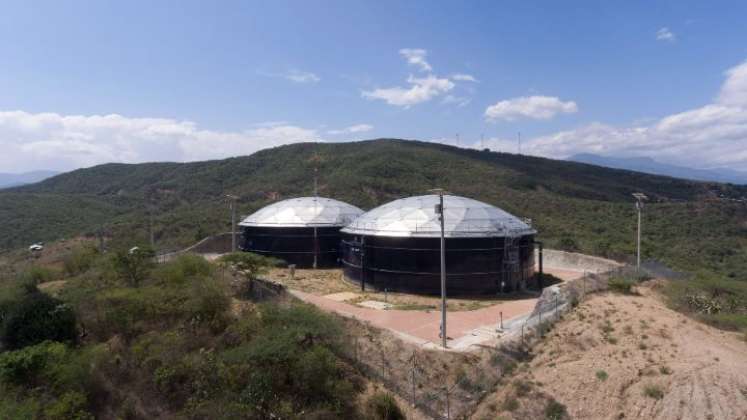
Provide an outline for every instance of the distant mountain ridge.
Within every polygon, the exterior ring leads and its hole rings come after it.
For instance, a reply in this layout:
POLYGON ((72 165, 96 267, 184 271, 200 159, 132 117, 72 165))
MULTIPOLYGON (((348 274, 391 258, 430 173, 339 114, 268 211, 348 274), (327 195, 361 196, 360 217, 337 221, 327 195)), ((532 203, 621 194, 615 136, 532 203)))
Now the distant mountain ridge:
POLYGON ((35 183, 60 174, 61 172, 44 170, 39 170, 37 171, 33 171, 21 173, 0 173, 0 189, 35 183))
POLYGON ((677 178, 704 181, 738 184, 742 185, 747 184, 747 173, 726 168, 704 169, 698 169, 668 164, 660 162, 648 157, 632 157, 628 158, 596 155, 597 154, 584 153, 571 156, 567 160, 612 168, 629 170, 651 174, 669 176, 677 178))
POLYGON ((517 216, 529 218, 545 246, 615 258, 627 258, 635 253, 635 210, 631 193, 640 192, 650 197, 644 216, 643 258, 654 257, 678 270, 705 269, 739 278, 747 278, 747 224, 747 186, 686 180, 569 161, 454 147, 437 143, 392 139, 338 143, 298 143, 263 150, 251 155, 219 160, 183 163, 106 164, 64 173, 41 182, 0 190, 0 220, 11 222, 0 224, 0 252, 21 248, 37 241, 48 241, 80 235, 107 236, 111 249, 149 243, 151 235, 159 253, 179 249, 213 233, 230 231, 231 214, 225 195, 235 195, 239 219, 276 200, 314 194, 313 172, 318 167, 318 193, 368 210, 394 199, 423 194, 436 187, 497 206, 517 216))

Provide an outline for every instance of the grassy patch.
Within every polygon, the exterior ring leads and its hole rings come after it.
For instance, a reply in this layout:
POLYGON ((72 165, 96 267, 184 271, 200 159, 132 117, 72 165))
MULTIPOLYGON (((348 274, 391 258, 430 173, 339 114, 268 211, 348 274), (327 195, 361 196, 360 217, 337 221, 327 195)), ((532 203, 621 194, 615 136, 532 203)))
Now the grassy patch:
POLYGON ((659 386, 654 384, 650 384, 645 386, 643 391, 643 395, 650 398, 658 400, 662 399, 664 397, 664 393, 663 389, 659 386))

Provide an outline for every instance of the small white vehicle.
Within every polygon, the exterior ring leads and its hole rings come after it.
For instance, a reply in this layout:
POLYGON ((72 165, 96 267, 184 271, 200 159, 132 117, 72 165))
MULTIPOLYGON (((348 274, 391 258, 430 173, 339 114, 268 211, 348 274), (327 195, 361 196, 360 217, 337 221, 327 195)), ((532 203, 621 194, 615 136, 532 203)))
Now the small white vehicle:
POLYGON ((30 246, 28 247, 29 251, 34 252, 42 251, 44 249, 43 244, 39 243, 37 243, 30 246))

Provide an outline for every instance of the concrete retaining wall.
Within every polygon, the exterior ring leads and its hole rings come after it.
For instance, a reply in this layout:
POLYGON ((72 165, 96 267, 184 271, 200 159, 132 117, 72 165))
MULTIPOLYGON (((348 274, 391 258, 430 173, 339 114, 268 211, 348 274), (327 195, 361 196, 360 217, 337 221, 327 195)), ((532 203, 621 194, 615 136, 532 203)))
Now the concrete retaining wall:
MULTIPOLYGON (((543 263, 545 267, 565 270, 580 271, 585 271, 599 273, 604 273, 618 268, 623 265, 615 261, 599 257, 577 253, 548 249, 543 250, 543 263)), ((539 253, 535 252, 535 258, 537 259, 536 264, 538 264, 539 253)))

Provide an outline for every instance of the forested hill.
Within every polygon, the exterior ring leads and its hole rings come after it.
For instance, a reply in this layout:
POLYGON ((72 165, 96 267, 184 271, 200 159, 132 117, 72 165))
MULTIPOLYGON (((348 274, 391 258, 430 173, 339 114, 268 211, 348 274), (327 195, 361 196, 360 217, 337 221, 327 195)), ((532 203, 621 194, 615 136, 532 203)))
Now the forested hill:
POLYGON ((746 186, 698 182, 558 160, 459 148, 440 144, 403 140, 383 139, 348 143, 301 143, 264 150, 249 156, 213 161, 182 163, 108 164, 62 174, 37 184, 0 191, 0 250, 23 246, 37 240, 50 240, 102 229, 116 241, 145 241, 149 209, 153 214, 157 248, 167 249, 185 245, 204 235, 229 229, 227 206, 223 199, 225 194, 238 195, 240 212, 244 215, 274 200, 313 193, 313 166, 319 165, 319 195, 340 199, 367 209, 396 198, 426 193, 429 188, 442 187, 451 192, 489 202, 519 216, 531 218, 548 245, 620 258, 633 253, 634 216, 631 193, 643 192, 652 198, 645 215, 644 253, 687 269, 705 268, 734 276, 747 274, 745 239, 747 233, 746 186))

